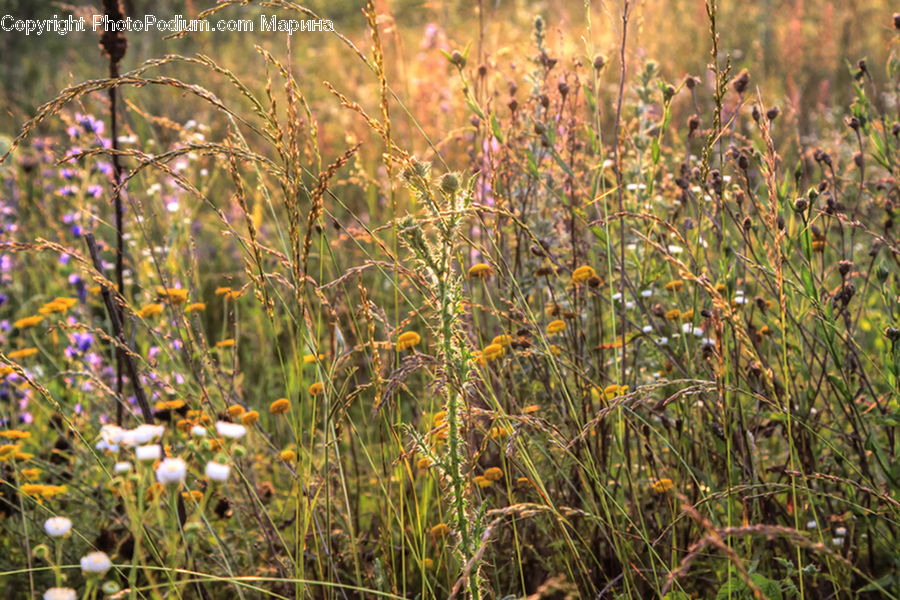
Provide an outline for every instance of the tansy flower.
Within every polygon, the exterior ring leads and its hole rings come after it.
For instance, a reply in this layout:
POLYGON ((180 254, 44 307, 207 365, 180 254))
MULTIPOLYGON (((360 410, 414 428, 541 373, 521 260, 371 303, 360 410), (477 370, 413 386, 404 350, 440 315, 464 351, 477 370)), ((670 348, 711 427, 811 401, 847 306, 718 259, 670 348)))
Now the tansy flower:
POLYGON ((400 351, 411 348, 418 345, 420 343, 421 339, 418 333, 411 331, 400 334, 397 341, 397 350, 400 351))
POLYGON ((436 427, 445 422, 447 414, 447 410, 442 410, 434 414, 433 421, 433 426, 436 427))
POLYGON ((244 407, 235 403, 234 405, 229 406, 226 410, 228 414, 231 418, 236 418, 241 416, 245 411, 244 407))
POLYGON ((436 541, 445 537, 451 532, 449 526, 443 523, 440 523, 431 528, 430 533, 431 538, 436 541))
POLYGON ((164 308, 162 304, 158 303, 152 303, 143 307, 138 311, 137 315, 142 318, 147 318, 159 315, 163 312, 164 308))
POLYGON ((235 346, 235 340, 231 338, 225 339, 218 342, 214 345, 218 348, 230 348, 235 346))
POLYGON ((269 411, 272 414, 282 414, 287 412, 290 408, 290 401, 286 398, 281 398, 274 401, 270 404, 269 411))
POLYGON ((474 265, 469 268, 467 273, 469 278, 481 278, 483 279, 489 277, 492 273, 492 268, 490 265, 483 263, 479 263, 474 265))
POLYGON ((0 366, 0 379, 4 379, 10 374, 16 371, 15 370, 12 366, 2 365, 4 366, 0 366))
POLYGON ((18 448, 18 446, 14 444, 5 444, 0 446, 0 460, 5 460, 12 457, 18 448))
POLYGON ((522 486, 529 487, 533 487, 534 485, 531 479, 530 479, 526 477, 519 477, 516 481, 517 485, 522 486))
POLYGON ((231 290, 224 294, 225 300, 236 300, 240 298, 242 294, 242 290, 231 290))
POLYGON ((524 407, 522 412, 525 414, 532 414, 539 411, 541 407, 537 404, 532 404, 524 407))
POLYGON ((186 313, 204 311, 206 307, 206 304, 202 302, 196 302, 187 305, 184 309, 186 313))
POLYGON ((12 439, 16 440, 27 439, 31 437, 31 433, 17 430, 8 430, 4 431, 0 431, 0 437, 8 439, 12 439))
POLYGON ((664 285, 666 290, 671 291, 677 292, 682 290, 683 286, 683 280, 673 280, 669 282, 664 285))
POLYGON ((503 475, 503 471, 498 467, 493 467, 486 469, 483 476, 492 481, 499 481, 503 475))
POLYGON ((24 468, 21 472, 24 477, 28 480, 32 481, 37 479, 42 471, 38 468, 24 468))
POLYGON ((216 296, 220 296, 225 295, 233 291, 231 287, 223 286, 221 286, 216 288, 214 292, 216 296))
POLYGON ((309 386, 309 392, 312 396, 316 396, 324 392, 324 384, 321 382, 315 382, 309 386))
POLYGON ((42 596, 43 600, 76 600, 77 596, 76 592, 74 589, 66 587, 54 587, 46 590, 42 596))
POLYGON ((573 272, 572 279, 574 283, 580 283, 585 281, 591 278, 597 276, 594 270, 591 266, 586 265, 576 268, 573 272))
POLYGON ((259 415, 258 411, 252 410, 247 412, 241 416, 241 421, 243 425, 247 426, 251 426, 259 420, 259 415))
POLYGON ((688 323, 686 322, 690 322, 693 320, 694 310, 692 309, 681 313, 681 318, 683 322, 688 323))
POLYGON ((489 434, 492 439, 504 439, 510 435, 511 431, 506 427, 496 426, 490 430, 489 434))
POLYGON ((505 354, 505 350, 503 346, 499 344, 490 344, 484 348, 483 352, 483 356, 486 361, 492 361, 496 360, 500 358, 505 354))
POLYGON ((199 490, 191 490, 182 493, 182 497, 188 501, 200 502, 203 498, 203 492, 199 490))
POLYGON ((551 335, 562 332, 566 329, 566 325, 565 321, 561 320, 554 320, 547 325, 546 331, 548 335, 551 335))
POLYGON ((324 360, 325 356, 324 354, 317 354, 319 355, 311 354, 307 354, 303 356, 303 361, 305 364, 309 364, 324 360))
POLYGON ((417 462, 417 468, 420 470, 426 470, 430 468, 434 464, 431 458, 427 457, 421 457, 417 462))
POLYGON ((206 477, 213 481, 222 483, 226 481, 230 472, 230 465, 224 464, 215 461, 211 461, 206 464, 205 473, 206 477))
POLYGON ((218 421, 215 426, 218 435, 232 439, 238 439, 244 436, 247 432, 246 427, 240 424, 231 423, 223 421, 218 421))
POLYGON ((156 470, 156 477, 159 483, 164 484, 175 484, 183 482, 186 476, 187 468, 185 461, 179 458, 166 458, 160 462, 156 470))
POLYGON ((474 476, 474 482, 481 488, 486 488, 492 485, 494 481, 484 476, 474 476))
POLYGON ((109 557, 106 553, 97 551, 99 552, 92 552, 82 557, 80 561, 82 571, 85 573, 92 573, 102 575, 109 571, 112 565, 109 557))
POLYGON ((11 359, 15 359, 26 358, 37 354, 38 350, 35 348, 27 348, 11 352, 7 355, 11 359))
POLYGON ((506 347, 510 345, 512 340, 511 336, 507 334, 502 334, 502 335, 495 336, 491 342, 491 345, 499 345, 503 347, 506 347))
POLYGON ((656 481, 652 483, 651 487, 654 492, 660 494, 666 493, 674 488, 674 485, 671 479, 667 478, 663 478, 656 481))
POLYGON ((287 463, 292 463, 296 458, 296 454, 293 450, 288 449, 281 451, 280 456, 281 460, 287 463))
POLYGON ((55 301, 51 301, 43 305, 38 311, 42 315, 49 315, 55 313, 64 313, 68 311, 69 307, 67 304, 60 302, 55 301))
POLYGON ((604 392, 607 399, 612 399, 618 396, 626 394, 628 390, 628 386, 621 386, 614 384, 604 387, 604 392))
POLYGON ((681 314, 679 309, 675 308, 670 310, 665 313, 665 319, 672 321, 678 320, 681 314))
POLYGON ((559 346, 555 344, 551 344, 549 347, 550 352, 554 355, 558 355, 561 354, 562 350, 559 346))
POLYGON ((163 300, 167 301, 173 304, 181 304, 186 302, 188 295, 188 290, 181 288, 167 288, 160 286, 156 288, 157 295, 163 300))
POLYGON ((13 323, 14 328, 23 329, 31 327, 38 325, 45 318, 41 315, 33 315, 18 320, 13 323))
POLYGON ((61 537, 67 535, 70 531, 72 527, 72 522, 69 518, 62 516, 48 518, 44 523, 44 529, 47 534, 52 537, 61 537))

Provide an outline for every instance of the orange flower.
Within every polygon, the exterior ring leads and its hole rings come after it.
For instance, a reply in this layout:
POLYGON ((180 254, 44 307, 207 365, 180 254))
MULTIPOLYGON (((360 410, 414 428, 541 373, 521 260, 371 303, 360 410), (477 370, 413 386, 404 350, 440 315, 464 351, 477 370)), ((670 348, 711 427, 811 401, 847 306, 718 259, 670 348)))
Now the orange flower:
POLYGON ((663 478, 656 481, 652 483, 651 487, 654 492, 659 494, 663 494, 668 492, 674 488, 674 485, 671 479, 667 478, 663 478))
POLYGON ((181 288, 167 288, 160 286, 156 288, 157 295, 161 297, 160 298, 173 304, 181 304, 187 302, 188 290, 181 288))
POLYGON ((8 353, 8 357, 11 359, 26 358, 37 354, 38 350, 35 348, 27 348, 8 353))
POLYGON ((554 320, 548 324, 546 330, 548 335, 552 335, 563 331, 566 329, 566 325, 565 321, 559 320, 554 320))
POLYGON ((14 328, 23 329, 35 326, 39 324, 43 319, 44 317, 40 315, 33 315, 18 320, 13 323, 14 328))
POLYGON ((309 392, 312 396, 316 396, 324 392, 324 384, 321 382, 316 382, 309 386, 309 392))
POLYGON ((399 335, 397 342, 397 350, 400 351, 416 346, 420 343, 421 339, 418 333, 410 331, 409 332, 405 332, 399 335))
POLYGON ((481 488, 486 488, 492 485, 495 482, 485 476, 476 476, 473 481, 481 488))
POLYGON ((683 286, 683 280, 673 280, 665 284, 665 289, 671 291, 677 292, 682 290, 683 286))
POLYGON ((192 303, 188 305, 184 309, 186 313, 204 311, 206 307, 206 304, 202 302, 195 302, 197 303, 192 303))
POLYGON ((290 401, 286 398, 281 398, 274 401, 270 404, 269 411, 272 414, 282 414, 287 412, 290 408, 290 401))
POLYGON ((244 414, 245 408, 237 404, 229 406, 226 410, 230 417, 235 418, 239 417, 244 414))
POLYGON ((468 277, 473 278, 481 278, 483 279, 489 277, 492 273, 492 268, 490 265, 483 263, 479 263, 472 266, 468 269, 468 277))
POLYGON ((293 450, 288 449, 281 451, 280 456, 281 460, 287 463, 293 463, 296 458, 296 454, 293 450))
POLYGON ((234 347, 236 343, 233 338, 228 338, 230 339, 225 339, 218 342, 214 345, 218 348, 229 348, 234 347))
POLYGON ((510 335, 506 334, 502 334, 497 336, 492 339, 491 345, 499 345, 503 347, 510 346, 512 339, 510 335))
POLYGON ((253 410, 245 413, 241 416, 241 420, 242 424, 249 427, 259 421, 259 415, 258 411, 253 410))
POLYGON ((486 469, 483 476, 492 481, 499 481, 503 476, 503 471, 498 467, 493 467, 486 469))
POLYGON ((443 523, 440 523, 431 528, 430 533, 432 540, 436 541, 445 537, 450 534, 450 530, 449 526, 443 523))
POLYGON ((147 318, 159 315, 163 312, 164 308, 162 304, 156 303, 151 303, 141 308, 137 313, 139 317, 143 318, 147 318))
POLYGON ((596 272, 591 266, 585 265, 577 268, 573 271, 572 279, 575 284, 580 283, 585 281, 593 277, 596 277, 596 272))

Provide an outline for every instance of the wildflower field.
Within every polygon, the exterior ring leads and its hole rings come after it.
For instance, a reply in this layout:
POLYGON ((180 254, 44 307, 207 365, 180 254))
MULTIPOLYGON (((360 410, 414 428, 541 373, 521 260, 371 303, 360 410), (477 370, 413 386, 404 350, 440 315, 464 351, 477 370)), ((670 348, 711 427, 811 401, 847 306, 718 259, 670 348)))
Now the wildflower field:
POLYGON ((0 598, 17 599, 667 599, 900 598, 900 246, 893 223, 900 200, 900 13, 885 0, 543 0, 161 0, 101 0, 89 5, 24 0, 0 3, 0 542, 0 598))

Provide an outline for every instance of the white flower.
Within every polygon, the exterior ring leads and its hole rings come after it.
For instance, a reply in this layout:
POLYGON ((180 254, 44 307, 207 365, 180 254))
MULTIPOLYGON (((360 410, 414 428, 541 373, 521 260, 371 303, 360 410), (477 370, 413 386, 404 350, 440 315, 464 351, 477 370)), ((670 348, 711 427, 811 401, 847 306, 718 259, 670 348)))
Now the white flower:
POLYGON ((218 482, 225 482, 227 479, 230 472, 230 466, 228 465, 213 461, 207 463, 205 470, 205 474, 210 480, 218 482))
POLYGON ((158 425, 142 424, 136 428, 127 432, 123 441, 128 445, 145 445, 159 438, 163 435, 165 429, 163 425, 158 425))
POLYGON ((159 459, 161 455, 161 448, 157 445, 154 444, 150 445, 138 446, 135 450, 137 460, 142 461, 153 461, 159 459))
POLYGON ((836 536, 841 537, 847 536, 846 535, 847 531, 845 527, 838 527, 835 531, 836 536))
POLYGON ((679 246, 675 245, 669 245, 668 244, 667 249, 670 254, 679 254, 683 252, 683 248, 679 246))
POLYGON ((645 289, 640 292, 640 295, 645 298, 647 298, 651 297, 653 293, 653 289, 645 289))
POLYGON ((43 595, 43 600, 76 600, 77 596, 75 590, 71 588, 57 587, 46 589, 43 595))
POLYGON ((844 542, 844 538, 840 537, 836 537, 832 539, 832 544, 835 546, 842 546, 844 542))
POLYGON ((69 533, 72 527, 72 522, 69 518, 62 516, 50 517, 45 521, 44 526, 46 533, 52 537, 61 537, 69 533))
POLYGON ((119 449, 119 444, 122 440, 126 432, 120 427, 110 424, 102 426, 100 433, 100 439, 95 446, 97 450, 107 450, 113 452, 117 452, 119 449))
POLYGON ((247 431, 243 425, 222 421, 218 421, 216 424, 216 430, 218 434, 224 437, 234 439, 238 439, 244 436, 247 431))
POLYGON ((649 325, 647 325, 642 328, 642 332, 646 334, 648 334, 652 332, 653 330, 653 326, 649 325))
POLYGON ((810 520, 807 524, 807 529, 815 529, 817 528, 817 524, 815 520, 810 520))
POLYGON ((82 557, 80 561, 82 571, 86 573, 94 573, 102 575, 106 573, 111 567, 111 561, 106 553, 97 551, 90 553, 82 557))
POLYGON ((195 425, 191 430, 192 435, 197 437, 201 437, 206 436, 206 428, 200 425, 195 425))
POLYGON ((119 474, 126 473, 130 471, 132 467, 131 463, 126 461, 122 461, 116 463, 114 467, 114 473, 119 474))
POLYGON ((179 483, 185 480, 187 468, 185 461, 179 458, 165 458, 158 466, 156 470, 156 475, 157 479, 160 483, 167 484, 179 483))

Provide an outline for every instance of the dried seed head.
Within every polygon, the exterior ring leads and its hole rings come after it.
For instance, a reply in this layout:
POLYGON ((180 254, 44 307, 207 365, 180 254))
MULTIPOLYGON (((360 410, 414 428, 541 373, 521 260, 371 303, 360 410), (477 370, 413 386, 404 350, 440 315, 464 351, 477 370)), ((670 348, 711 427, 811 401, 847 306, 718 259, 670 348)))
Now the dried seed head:
POLYGON ((892 135, 893 134, 896 138, 896 136, 900 135, 900 123, 896 122, 894 122, 891 128, 892 135))
POLYGON ((804 212, 808 208, 809 204, 806 198, 800 197, 795 202, 793 207, 795 212, 800 213, 804 212))
POLYGON ((558 83, 558 90, 561 95, 565 98, 569 91, 569 87, 566 81, 564 76, 560 76, 558 83))
POLYGON ((895 29, 900 30, 900 13, 894 13, 893 16, 893 22, 895 29))
POLYGON ((454 50, 451 55, 451 60, 450 58, 451 63, 461 69, 466 66, 466 59, 458 50, 454 50))
POLYGON ((483 65, 479 65, 477 72, 479 77, 485 77, 487 73, 487 69, 486 65, 482 64, 483 65))
POLYGON ((754 105, 752 108, 751 115, 754 121, 758 123, 760 119, 760 111, 758 106, 754 105))
POLYGON ((594 57, 593 64, 594 69, 598 71, 602 70, 606 63, 606 58, 602 55, 599 54, 594 57))
POLYGON ((448 194, 451 194, 455 192, 459 189, 459 181, 456 175, 452 173, 446 173, 441 179, 440 186, 443 191, 448 194))
POLYGON ((854 116, 845 118, 845 124, 849 127, 855 131, 858 131, 860 126, 860 122, 858 118, 854 116))
POLYGON ((853 266, 853 264, 851 261, 843 260, 839 262, 838 268, 839 272, 842 276, 846 276, 849 273, 853 266))
POLYGON ((861 152, 858 152, 854 153, 853 158, 854 163, 858 168, 862 168, 864 163, 863 159, 863 155, 861 152))
POLYGON ((743 220, 742 227, 744 231, 748 231, 751 229, 752 225, 752 221, 750 217, 747 217, 743 220))
POLYGON ((734 79, 732 84, 734 89, 739 95, 743 95, 746 90, 748 86, 750 81, 750 77, 747 69, 742 69, 735 79, 734 79))
POLYGON ((777 106, 773 106, 766 111, 766 116, 769 121, 773 121, 780 115, 780 110, 777 106))
POLYGON ((518 107, 518 103, 516 99, 515 98, 511 98, 508 103, 507 105, 511 112, 515 113, 517 111, 518 107))
POLYGON ((539 101, 541 105, 545 109, 549 107, 550 102, 549 97, 545 94, 541 94, 539 97, 539 101))
POLYGON ((701 83, 700 79, 697 77, 688 75, 685 80, 685 86, 691 90, 701 83))
POLYGON ((895 327, 888 327, 884 333, 885 335, 890 341, 895 342, 900 338, 900 330, 895 327))
POLYGON ((700 116, 694 113, 688 120, 689 131, 689 135, 692 134, 699 129, 700 125, 700 116))

